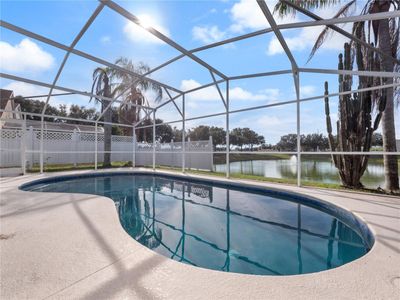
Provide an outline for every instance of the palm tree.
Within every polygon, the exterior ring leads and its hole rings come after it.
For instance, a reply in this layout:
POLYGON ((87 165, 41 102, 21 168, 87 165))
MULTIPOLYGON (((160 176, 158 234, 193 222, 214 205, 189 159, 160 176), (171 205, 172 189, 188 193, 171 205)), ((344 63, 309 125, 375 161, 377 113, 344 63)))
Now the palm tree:
MULTIPOLYGON (((138 106, 134 106, 131 104, 138 105, 145 105, 149 106, 149 103, 144 96, 144 92, 151 90, 151 91, 155 92, 156 97, 154 102, 159 102, 162 98, 163 94, 161 86, 155 83, 139 78, 128 73, 117 70, 113 70, 113 76, 120 80, 119 87, 120 90, 125 91, 123 97, 125 101, 119 108, 119 119, 121 123, 128 124, 133 124, 139 121, 142 110, 142 107, 138 106)), ((122 57, 117 59, 115 63, 121 67, 134 73, 142 75, 148 73, 150 70, 149 66, 140 61, 136 66, 129 58, 122 57)), ((126 134, 131 135, 132 133, 131 128, 127 128, 126 134)))
MULTIPOLYGON (((93 98, 96 102, 101 104, 101 111, 104 115, 104 155, 103 167, 111 167, 111 137, 112 125, 110 124, 112 121, 112 112, 111 108, 107 109, 111 101, 103 98, 90 97, 90 102, 93 98)), ((114 96, 117 90, 112 88, 112 72, 110 68, 103 68, 99 67, 94 70, 93 75, 92 94, 97 94, 95 95, 106 97, 110 99, 114 96)))
MULTIPOLYGON (((399 47, 400 21, 394 17, 389 19, 383 19, 370 22, 359 22, 354 24, 353 29, 353 33, 359 38, 366 38, 360 35, 365 34, 364 27, 367 27, 367 39, 369 43, 372 39, 383 54, 380 59, 380 68, 382 71, 391 72, 399 68, 398 60, 397 56, 399 47), (361 26, 364 30, 359 30, 361 26), (372 27, 373 30, 368 30, 372 27)), ((399 93, 396 94, 393 88, 388 88, 386 107, 382 119, 383 147, 385 152, 396 152, 396 141, 394 117, 394 94, 398 97, 399 93)), ((393 155, 384 155, 384 162, 386 189, 392 191, 399 189, 398 166, 397 157, 393 155)), ((383 12, 387 12, 392 9, 396 10, 400 10, 400 0, 367 0, 360 14, 366 14, 383 12)), ((341 0, 289 0, 305 9, 309 9, 334 5, 341 2, 341 0)), ((330 28, 326 27, 321 33, 316 42, 310 54, 310 59, 323 43, 328 35, 330 28)), ((281 16, 286 15, 290 13, 294 14, 296 10, 285 3, 279 2, 275 7, 274 12, 278 11, 281 16)), ((343 6, 334 17, 339 17, 347 14, 351 7, 356 6, 356 0, 352 0, 343 6)), ((393 78, 385 78, 383 84, 393 84, 393 78)))
MULTIPOLYGON (((99 67, 94 70, 93 75, 92 94, 94 94, 112 99, 121 93, 125 101, 120 105, 118 113, 119 122, 131 125, 139 120, 142 109, 140 105, 150 105, 142 93, 150 89, 156 92, 156 97, 155 102, 159 102, 162 98, 162 89, 159 85, 137 77, 120 70, 99 67), (133 106, 133 104, 140 106, 133 106)), ((91 97, 89 101, 94 98, 96 102, 101 104, 101 112, 104 113, 104 158, 103 167, 111 167, 111 150, 112 118, 112 108, 106 110, 111 101, 100 97, 91 97)), ((149 72, 150 68, 142 62, 135 66, 131 60, 126 58, 118 58, 115 63, 125 69, 138 74, 144 74, 149 72)), ((125 133, 130 136, 133 131, 129 128, 125 128, 125 133)))

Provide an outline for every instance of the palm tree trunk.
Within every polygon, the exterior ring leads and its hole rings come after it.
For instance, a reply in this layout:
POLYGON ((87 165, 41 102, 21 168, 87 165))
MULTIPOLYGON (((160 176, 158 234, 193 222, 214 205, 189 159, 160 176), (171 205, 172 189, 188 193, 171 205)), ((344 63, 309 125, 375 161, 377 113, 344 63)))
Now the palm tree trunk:
MULTIPOLYGON (((393 88, 387 88, 387 96, 386 107, 383 113, 382 121, 383 147, 385 152, 396 152, 396 140, 394 120, 394 107, 393 88)), ((395 155, 384 155, 384 165, 386 189, 392 191, 399 189, 398 166, 397 159, 395 155)), ((389 23, 389 19, 384 19, 379 22, 379 48, 389 56, 392 56, 391 46, 390 42, 389 23)), ((383 71, 393 72, 394 66, 393 62, 385 56, 386 57, 382 57, 382 63, 383 71)), ((390 3, 385 3, 386 1, 381 0, 380 3, 381 12, 389 11, 390 3)), ((393 84, 393 78, 386 78, 385 84, 393 84)))

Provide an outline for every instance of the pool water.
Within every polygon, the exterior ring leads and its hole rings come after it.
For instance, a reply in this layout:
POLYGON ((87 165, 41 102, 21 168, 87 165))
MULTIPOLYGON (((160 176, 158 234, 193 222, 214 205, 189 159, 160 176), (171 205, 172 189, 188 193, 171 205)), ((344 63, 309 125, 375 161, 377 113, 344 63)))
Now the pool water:
POLYGON ((366 254, 371 246, 361 237, 362 231, 354 225, 348 225, 354 217, 345 211, 336 207, 331 209, 324 205, 318 208, 316 201, 282 192, 247 189, 201 181, 193 181, 174 177, 139 174, 108 174, 46 180, 26 185, 21 189, 38 192, 57 192, 95 194, 109 197, 114 201, 123 227, 130 236, 153 251, 178 261, 191 265, 220 271, 264 275, 286 275, 316 272, 334 268, 352 261, 366 254))

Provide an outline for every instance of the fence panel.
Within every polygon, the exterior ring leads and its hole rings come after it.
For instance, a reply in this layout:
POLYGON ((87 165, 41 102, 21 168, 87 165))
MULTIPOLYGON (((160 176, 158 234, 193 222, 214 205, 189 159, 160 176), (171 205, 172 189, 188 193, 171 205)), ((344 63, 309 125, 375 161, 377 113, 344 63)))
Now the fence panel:
MULTIPOLYGON (((88 132, 44 130, 43 135, 43 150, 44 164, 70 164, 95 163, 95 133, 88 132)), ((1 129, 0 150, 0 167, 13 167, 22 165, 21 160, 23 150, 23 140, 25 137, 25 157, 27 164, 27 169, 40 163, 40 154, 41 130, 28 127, 24 136, 22 129, 1 129)), ((111 159, 113 162, 120 161, 132 161, 134 155, 136 166, 151 166, 153 163, 153 145, 150 143, 136 143, 136 146, 133 145, 133 138, 129 136, 112 136, 111 151, 111 159), (135 148, 135 155, 133 154, 135 148)), ((212 156, 212 143, 210 139, 209 141, 187 141, 185 144, 185 164, 187 168, 204 169, 213 170, 212 156)), ((182 143, 178 142, 172 142, 170 143, 156 143, 156 165, 176 167, 182 167, 182 143)), ((97 134, 98 163, 102 163, 104 155, 104 134, 97 134)))

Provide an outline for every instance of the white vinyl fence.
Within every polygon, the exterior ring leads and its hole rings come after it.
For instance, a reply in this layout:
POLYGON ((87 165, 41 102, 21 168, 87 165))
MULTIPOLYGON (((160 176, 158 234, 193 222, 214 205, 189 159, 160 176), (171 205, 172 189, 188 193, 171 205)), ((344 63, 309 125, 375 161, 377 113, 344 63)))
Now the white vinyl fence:
MULTIPOLYGON (((92 132, 64 131, 44 130, 43 142, 44 164, 70 164, 95 163, 95 143, 96 135, 92 132)), ((34 165, 40 163, 40 129, 35 129, 31 127, 24 132, 21 128, 4 129, 0 129, 0 167, 21 167, 24 158, 28 169, 34 165)), ((133 138, 126 136, 112 136, 111 151, 111 160, 114 162, 118 161, 122 162, 135 161, 135 166, 144 166, 153 164, 153 145, 146 143, 137 143, 133 144, 133 138)), ((213 168, 212 143, 211 139, 207 141, 185 141, 185 167, 190 168, 212 170, 213 168)), ((172 142, 170 143, 156 143, 155 148, 155 164, 174 167, 182 167, 182 143, 178 142, 172 142)), ((103 162, 104 138, 103 133, 97 133, 97 141, 98 163, 103 162)))

